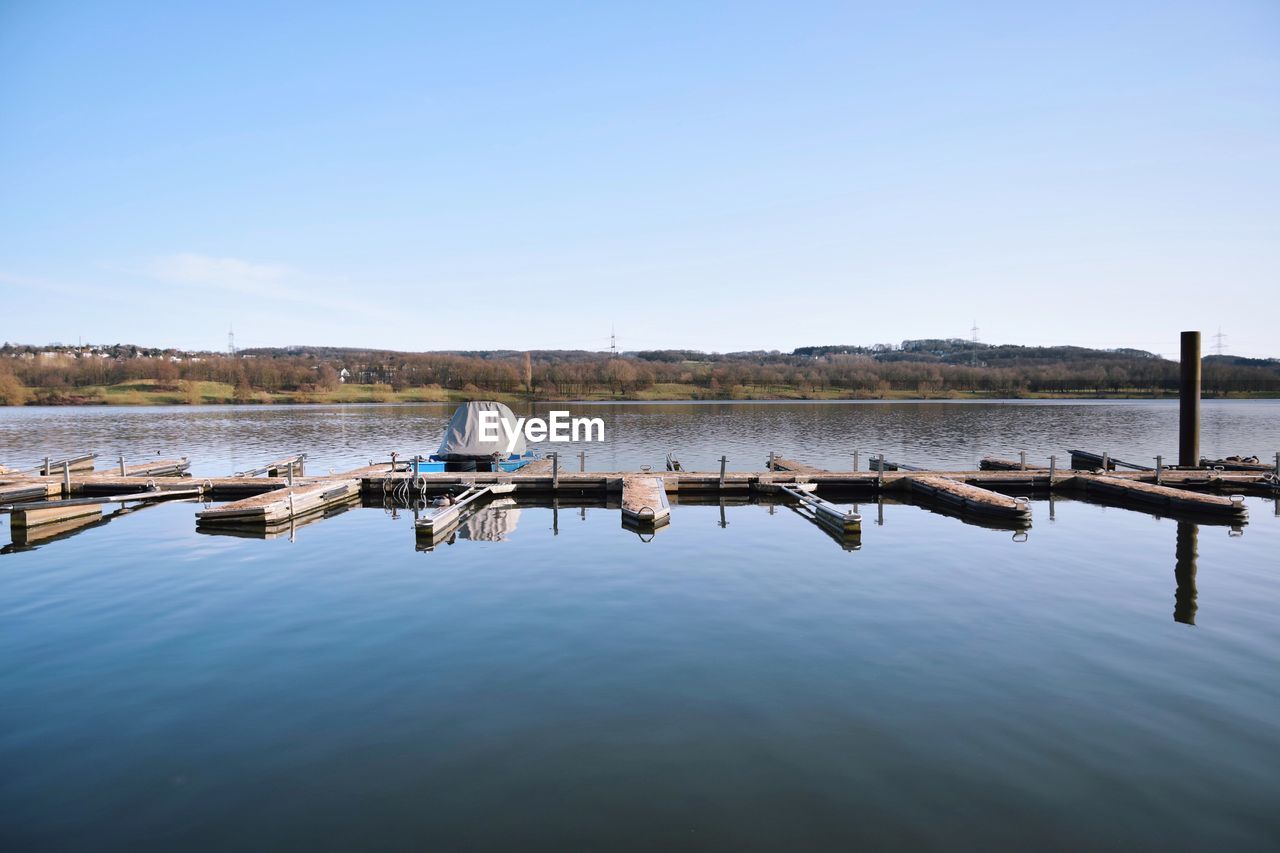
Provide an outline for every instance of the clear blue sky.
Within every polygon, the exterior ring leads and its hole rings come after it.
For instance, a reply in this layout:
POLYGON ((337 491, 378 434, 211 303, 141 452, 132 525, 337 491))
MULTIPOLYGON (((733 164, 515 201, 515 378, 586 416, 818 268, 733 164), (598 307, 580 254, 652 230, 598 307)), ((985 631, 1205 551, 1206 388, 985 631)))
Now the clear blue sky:
POLYGON ((0 0, 0 339, 37 342, 89 340, 222 349, 232 323, 241 346, 304 343, 401 348, 605 348, 614 323, 621 347, 728 350, 967 336, 976 318, 983 341, 1139 347, 1174 355, 1180 328, 1223 329, 1229 353, 1280 357, 1280 2, 1124 3, 358 3, 103 3, 0 0))

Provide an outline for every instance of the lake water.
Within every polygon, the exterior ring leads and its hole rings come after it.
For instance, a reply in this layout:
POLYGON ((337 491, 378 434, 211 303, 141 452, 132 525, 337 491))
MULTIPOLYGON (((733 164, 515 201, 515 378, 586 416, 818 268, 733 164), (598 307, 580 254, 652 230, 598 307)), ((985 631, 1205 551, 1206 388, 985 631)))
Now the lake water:
MULTIPOLYGON (((407 513, 356 507, 271 541, 196 533, 191 502, 158 505, 0 560, 0 848, 17 850, 328 849, 1057 849, 1276 850, 1280 830, 1280 504, 1253 497, 1244 532, 1067 500, 1033 500, 1034 524, 1026 540, 903 504, 864 504, 861 548, 847 551, 786 507, 678 505, 652 542, 621 529, 617 510, 528 506, 487 510, 450 544, 419 552, 407 513)), ((672 450, 691 468, 759 469, 770 450, 829 467, 851 467, 853 450, 918 464, 969 468, 984 454, 1041 458, 1080 446, 1140 462, 1177 453, 1175 402, 637 405, 568 407, 607 420, 609 442, 585 447, 589 469, 658 467, 672 450)), ((433 449, 451 406, 0 410, 0 464, 32 464, 44 455, 94 449, 109 459, 190 454, 198 475, 224 474, 302 450, 312 472, 433 449)), ((1280 403, 1205 401, 1203 449, 1210 456, 1280 450, 1280 403)))

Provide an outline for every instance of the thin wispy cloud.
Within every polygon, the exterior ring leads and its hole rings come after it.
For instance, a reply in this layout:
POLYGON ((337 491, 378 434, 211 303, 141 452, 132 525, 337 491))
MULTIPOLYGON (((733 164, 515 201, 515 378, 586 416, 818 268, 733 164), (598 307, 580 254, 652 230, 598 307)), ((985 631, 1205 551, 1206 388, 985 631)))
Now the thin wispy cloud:
POLYGON ((264 287, 270 292, 274 291, 289 292, 283 286, 288 279, 296 276, 296 272, 286 265, 251 261, 230 257, 219 257, 186 252, 153 258, 143 269, 153 278, 170 283, 209 286, 242 292, 261 293, 264 287))
POLYGON ((333 293, 334 282, 285 264, 189 252, 180 252, 151 258, 137 270, 152 279, 166 284, 214 289, 290 303, 301 306, 372 316, 372 309, 354 300, 333 293))

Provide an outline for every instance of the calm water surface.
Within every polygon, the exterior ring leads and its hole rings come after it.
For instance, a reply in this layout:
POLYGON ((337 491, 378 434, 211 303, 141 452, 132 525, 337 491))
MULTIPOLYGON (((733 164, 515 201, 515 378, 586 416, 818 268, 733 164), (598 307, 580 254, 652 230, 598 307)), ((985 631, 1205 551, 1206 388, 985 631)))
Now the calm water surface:
MULTIPOLYGON (((862 548, 848 552, 784 506, 675 506, 671 525, 647 543, 620 528, 617 510, 538 507, 487 510, 451 544, 418 552, 409 515, 358 507, 269 541, 196 533, 191 503, 158 505, 0 560, 0 845, 7 849, 879 849, 1275 849, 1280 840, 1280 506, 1254 497, 1244 533, 1067 500, 1037 501, 1027 541, 910 506, 864 504, 862 548)), ((691 466, 758 468, 769 449, 826 465, 850 464, 853 449, 924 464, 970 466, 984 453, 1048 455, 1081 446, 1136 460, 1176 450, 1176 404, 814 404, 573 406, 607 419, 610 442, 585 448, 593 469, 657 464, 673 449, 691 466)), ((301 409, 0 410, 0 462, 29 464, 44 455, 94 448, 106 456, 190 453, 198 474, 226 473, 302 449, 316 470, 433 448, 450 407, 317 407, 301 409)), ((1280 444, 1277 403, 1205 403, 1205 452, 1273 454, 1280 444)))

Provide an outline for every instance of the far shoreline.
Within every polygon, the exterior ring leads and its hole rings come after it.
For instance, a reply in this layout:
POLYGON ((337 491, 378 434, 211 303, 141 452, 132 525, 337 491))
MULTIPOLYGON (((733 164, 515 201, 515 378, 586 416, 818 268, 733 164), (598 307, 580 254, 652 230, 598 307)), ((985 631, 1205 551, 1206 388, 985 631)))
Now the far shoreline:
MULTIPOLYGON (((492 400, 516 406, 534 403, 829 402, 899 402, 1133 400, 1177 400, 1177 391, 1129 389, 1114 391, 1015 392, 939 391, 921 394, 918 390, 852 391, 845 389, 808 392, 795 388, 757 388, 740 386, 713 390, 691 385, 660 385, 634 393, 598 393, 587 396, 558 396, 541 393, 487 391, 475 388, 453 389, 430 386, 396 390, 384 385, 342 385, 335 389, 273 392, 253 391, 246 393, 218 383, 168 387, 146 382, 133 382, 115 386, 95 386, 84 388, 26 388, 28 398, 23 403, 0 408, 79 407, 238 406, 380 404, 456 404, 477 400, 492 400)), ((1280 399, 1280 395, 1263 392, 1204 394, 1202 399, 1280 399)))

